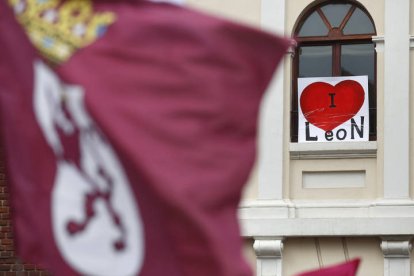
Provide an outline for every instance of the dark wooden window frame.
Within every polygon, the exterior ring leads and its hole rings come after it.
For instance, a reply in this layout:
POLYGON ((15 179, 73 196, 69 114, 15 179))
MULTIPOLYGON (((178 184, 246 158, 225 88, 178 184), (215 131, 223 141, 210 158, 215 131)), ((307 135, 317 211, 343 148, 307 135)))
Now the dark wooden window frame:
MULTIPOLYGON (((293 36, 297 43, 293 56, 292 69, 292 87, 291 108, 290 112, 291 118, 290 131, 291 142, 298 142, 298 99, 297 82, 299 71, 299 51, 301 46, 332 46, 332 76, 341 76, 341 45, 360 44, 373 44, 372 37, 376 35, 376 30, 374 22, 370 14, 359 2, 352 0, 337 1, 319 0, 312 3, 301 13, 293 29, 294 31, 293 36), (361 9, 369 18, 374 28, 374 32, 368 34, 344 35, 343 30, 356 8, 361 9), (327 36, 298 37, 298 34, 307 18, 315 11, 319 14, 329 31, 327 36), (351 7, 345 16, 339 27, 332 27, 321 9, 324 5, 335 4, 351 4, 351 7)), ((369 110, 370 118, 370 128, 369 141, 376 141, 377 105, 376 95, 377 85, 377 60, 376 53, 374 53, 374 84, 373 91, 369 92, 370 102, 369 110)))

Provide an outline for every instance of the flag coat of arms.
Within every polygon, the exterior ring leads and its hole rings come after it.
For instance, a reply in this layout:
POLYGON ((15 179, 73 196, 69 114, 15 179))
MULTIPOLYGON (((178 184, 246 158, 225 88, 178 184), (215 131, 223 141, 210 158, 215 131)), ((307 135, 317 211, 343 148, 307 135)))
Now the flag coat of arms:
POLYGON ((46 1, 0 0, 0 107, 2 134, 11 189, 13 218, 18 253, 24 260, 40 264, 56 275, 152 275, 187 276, 251 275, 241 255, 241 244, 236 214, 241 188, 246 181, 254 161, 257 113, 262 94, 288 45, 286 40, 254 29, 229 22, 178 6, 134 0, 126 1, 46 1))

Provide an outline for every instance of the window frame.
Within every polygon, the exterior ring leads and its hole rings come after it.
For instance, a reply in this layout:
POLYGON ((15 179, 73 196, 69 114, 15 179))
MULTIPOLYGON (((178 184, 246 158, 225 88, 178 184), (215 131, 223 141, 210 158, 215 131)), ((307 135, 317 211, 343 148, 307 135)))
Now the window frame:
MULTIPOLYGON (((363 5, 354 0, 331 1, 327 0, 317 0, 306 7, 298 17, 293 29, 293 37, 297 43, 292 58, 292 86, 290 110, 290 139, 291 143, 298 143, 298 85, 297 81, 299 76, 299 52, 302 46, 332 46, 332 76, 341 76, 341 45, 362 44, 374 44, 372 39, 377 33, 376 27, 371 15, 363 5), (361 9, 370 20, 374 29, 374 33, 364 34, 344 35, 342 32, 357 7, 361 9), (298 37, 298 34, 305 22, 309 17, 315 11, 319 14, 328 30, 327 36, 314 36, 298 37), (327 18, 320 9, 324 6, 330 4, 351 4, 351 7, 345 16, 339 27, 332 27, 327 18)), ((376 141, 377 137, 377 54, 374 49, 374 86, 373 91, 369 91, 369 101, 374 106, 369 105, 370 125, 369 141, 376 141)))

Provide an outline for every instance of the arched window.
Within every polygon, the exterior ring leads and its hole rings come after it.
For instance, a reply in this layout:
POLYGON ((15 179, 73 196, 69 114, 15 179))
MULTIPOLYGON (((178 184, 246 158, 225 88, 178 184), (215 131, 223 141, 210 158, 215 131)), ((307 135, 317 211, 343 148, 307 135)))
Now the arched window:
POLYGON ((376 54, 372 38, 376 33, 375 26, 371 17, 365 8, 357 2, 352 0, 336 1, 316 1, 307 7, 298 18, 295 26, 293 35, 297 42, 293 63, 291 117, 291 142, 298 142, 298 111, 297 82, 298 78, 315 77, 348 76, 368 75, 369 97, 369 108, 370 124, 369 128, 370 140, 376 140, 376 54))

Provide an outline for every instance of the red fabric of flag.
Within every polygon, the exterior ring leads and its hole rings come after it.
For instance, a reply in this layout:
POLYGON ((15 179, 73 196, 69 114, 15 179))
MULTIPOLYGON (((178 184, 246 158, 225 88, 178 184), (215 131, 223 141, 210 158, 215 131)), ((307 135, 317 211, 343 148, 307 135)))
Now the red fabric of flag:
POLYGON ((360 259, 355 259, 341 264, 328 267, 321 269, 308 272, 297 275, 298 276, 355 276, 360 262, 360 259))
MULTIPOLYGON (((52 67, 38 55, 18 24, 6 2, 2 0, 0 7, 0 108, 3 139, 7 157, 8 177, 11 187, 13 218, 18 253, 24 260, 40 264, 56 275, 96 275, 243 276, 251 273, 241 254, 241 243, 236 213, 242 187, 246 181, 255 157, 255 140, 258 108, 263 93, 276 67, 288 47, 286 40, 266 33, 177 6, 139 1, 95 1, 93 11, 111 11, 117 18, 101 38, 75 52, 67 61, 52 67)), ((41 15, 58 23, 57 13, 46 11, 41 15)), ((56 42, 45 36, 43 48, 54 47, 56 42)), ((24 11, 21 6, 14 6, 15 13, 24 11)), ((83 26, 75 25, 76 31, 82 34, 83 26)), ((39 39, 32 32, 31 39, 39 39)))

